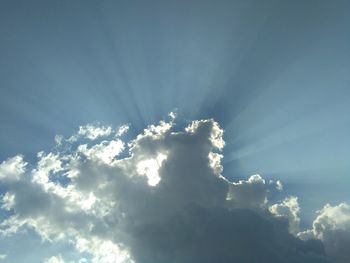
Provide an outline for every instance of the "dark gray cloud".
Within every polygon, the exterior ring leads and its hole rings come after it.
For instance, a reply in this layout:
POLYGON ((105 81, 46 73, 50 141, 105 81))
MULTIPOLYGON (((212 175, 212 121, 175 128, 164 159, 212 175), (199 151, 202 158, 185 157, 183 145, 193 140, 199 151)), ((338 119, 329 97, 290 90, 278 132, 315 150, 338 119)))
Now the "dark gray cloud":
POLYGON ((229 210, 222 207, 205 208, 198 205, 192 205, 161 220, 148 223, 143 223, 131 229, 132 237, 132 251, 137 262, 184 262, 188 263, 211 262, 323 262, 329 262, 324 256, 323 245, 318 241, 303 242, 287 232, 287 224, 271 218, 265 218, 254 211, 247 209, 233 209, 229 210))

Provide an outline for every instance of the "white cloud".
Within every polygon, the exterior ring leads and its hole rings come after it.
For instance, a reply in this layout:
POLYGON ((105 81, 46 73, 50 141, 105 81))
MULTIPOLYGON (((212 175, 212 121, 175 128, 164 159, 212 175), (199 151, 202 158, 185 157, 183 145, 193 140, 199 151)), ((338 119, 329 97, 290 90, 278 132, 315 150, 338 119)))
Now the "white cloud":
POLYGON ((209 139, 212 144, 212 146, 220 150, 222 150, 225 144, 224 140, 223 139, 223 131, 220 127, 219 124, 212 119, 207 120, 194 121, 187 127, 186 127, 185 131, 191 134, 202 134, 209 137, 208 139, 209 139), (201 129, 209 129, 209 131, 201 131, 201 129), (210 125, 206 124, 210 123, 210 125))
POLYGON ((88 125, 80 126, 79 129, 76 134, 73 135, 67 139, 64 139, 62 135, 56 135, 55 137, 55 141, 58 146, 62 145, 64 141, 69 143, 73 143, 78 141, 80 139, 87 139, 91 141, 98 140, 96 139, 104 138, 108 137, 112 135, 120 136, 125 133, 129 129, 128 125, 124 125, 122 126, 116 131, 110 126, 106 126, 98 124, 86 124, 88 125))
POLYGON ((20 180, 21 176, 24 174, 26 167, 27 163, 23 161, 23 157, 22 155, 18 155, 3 161, 0 165, 0 180, 4 180, 13 181, 20 180))
POLYGON ((111 163, 116 156, 122 152, 124 148, 124 144, 121 140, 117 139, 118 140, 104 141, 90 148, 88 148, 87 144, 80 145, 78 149, 79 152, 83 154, 87 157, 93 160, 99 160, 104 162, 107 164, 111 163))
POLYGON ((337 262, 341 263, 345 263, 349 262, 350 256, 350 207, 347 203, 342 203, 333 207, 329 204, 325 205, 319 212, 318 210, 318 215, 314 221, 311 229, 307 230, 303 232, 299 233, 299 237, 306 240, 312 238, 316 238, 322 240, 325 246, 326 252, 337 262))
POLYGON ((276 189, 280 191, 284 190, 283 189, 283 185, 281 181, 277 180, 276 183, 276 189))
POLYGON ((129 125, 123 125, 119 127, 117 133, 116 131, 116 136, 118 137, 124 135, 129 129, 130 128, 129 125))
MULTIPOLYGON (((68 261, 64 260, 61 254, 58 254, 60 255, 49 257, 51 258, 46 258, 43 263, 88 263, 89 261, 85 258, 81 258, 77 261, 68 261)), ((116 260, 115 262, 117 262, 116 260)))
POLYGON ((0 254, 0 260, 4 260, 8 257, 7 256, 6 254, 0 254))
POLYGON ((163 161, 166 160, 167 156, 161 153, 160 153, 155 157, 157 158, 151 159, 143 160, 138 163, 136 168, 138 173, 141 175, 145 175, 148 179, 148 183, 150 186, 154 186, 158 184, 161 179, 158 171, 161 166, 163 161))
POLYGON ((46 259, 44 263, 65 263, 65 262, 62 257, 63 256, 59 255, 57 256, 53 256, 47 259, 46 259))
POLYGON ((15 204, 15 195, 13 193, 7 192, 3 195, 1 202, 2 202, 1 208, 4 210, 8 211, 14 208, 15 204))
POLYGON ((176 112, 177 111, 173 111, 169 113, 168 116, 170 117, 171 121, 174 121, 175 120, 177 115, 176 112))
POLYGON ((289 230, 292 234, 296 235, 300 230, 299 227, 300 223, 300 219, 299 215, 300 213, 300 209, 297 197, 292 196, 285 199, 280 203, 276 204, 270 206, 269 209, 271 213, 278 217, 283 217, 287 219, 288 219, 289 225, 289 230))
MULTIPOLYGON (((175 131, 174 114, 169 122, 162 121, 155 125, 150 125, 132 141, 124 142, 118 137, 127 130, 126 126, 116 131, 110 127, 82 126, 74 139, 62 140, 55 152, 38 153, 38 162, 33 169, 27 171, 23 157, 17 156, 2 163, 0 167, 0 182, 8 190, 2 197, 2 209, 11 211, 10 216, 0 223, 0 233, 4 236, 15 234, 22 228, 31 228, 45 240, 52 241, 71 242, 78 252, 91 254, 93 263, 149 263, 180 262, 184 263, 209 262, 287 262, 286 258, 293 257, 297 263, 314 262, 328 262, 320 247, 320 243, 307 243, 288 234, 288 226, 280 223, 279 217, 283 216, 290 220, 290 226, 296 222, 298 213, 296 199, 290 198, 269 208, 269 195, 276 190, 283 190, 280 182, 267 182, 259 175, 254 175, 245 180, 231 182, 222 176, 221 151, 225 145, 222 128, 213 119, 192 121, 184 130, 175 131), (128 156, 119 156, 124 149, 128 156), (67 143, 69 147, 62 147, 67 143)), ((63 263, 63 258, 59 255, 47 259, 47 263, 63 263)))
POLYGON ((64 138, 62 135, 55 135, 55 136, 54 140, 57 145, 60 146, 62 145, 64 138))
POLYGON ((88 125, 79 127, 78 135, 84 136, 85 137, 91 140, 94 140, 100 137, 102 137, 109 136, 113 131, 111 127, 107 126, 98 126, 90 124, 88 125))

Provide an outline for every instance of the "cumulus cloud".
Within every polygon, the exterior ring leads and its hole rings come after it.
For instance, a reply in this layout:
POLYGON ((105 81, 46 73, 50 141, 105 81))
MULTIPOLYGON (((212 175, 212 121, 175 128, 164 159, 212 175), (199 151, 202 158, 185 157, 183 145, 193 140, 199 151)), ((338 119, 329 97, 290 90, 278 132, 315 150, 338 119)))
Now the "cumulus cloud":
MULTIPOLYGON (((225 144, 222 129, 213 119, 192 121, 184 130, 176 130, 174 113, 169 122, 164 121, 149 126, 133 140, 124 143, 119 137, 128 130, 125 125, 117 131, 109 127, 82 126, 74 140, 61 138, 53 152, 38 154, 38 163, 29 169, 20 155, 3 162, 0 166, 0 180, 7 190, 1 197, 1 209, 12 212, 0 225, 0 234, 4 237, 15 234, 22 228, 31 228, 48 242, 68 242, 74 245, 78 252, 91 254, 93 263, 135 263, 264 262, 298 263, 311 262, 331 262, 325 253, 321 240, 327 240, 312 228, 307 238, 296 237, 299 221, 297 200, 292 197, 274 205, 269 204, 269 194, 283 189, 281 182, 266 181, 259 175, 254 175, 245 180, 231 182, 222 176, 221 152, 225 144), (129 153, 119 157, 122 150, 129 153)), ((50 257, 47 262, 64 262, 61 256, 50 257)), ((334 224, 340 225, 348 223, 347 218, 334 224)))
POLYGON ((299 204, 298 202, 298 198, 294 196, 292 196, 285 199, 280 203, 272 205, 269 208, 270 212, 274 215, 278 217, 283 217, 288 219, 289 227, 289 231, 295 235, 299 233, 300 217, 299 218, 300 210, 299 204))
POLYGON ((261 209, 265 207, 268 201, 268 197, 269 193, 273 188, 278 187, 277 184, 275 187, 273 182, 268 183, 259 175, 253 175, 247 179, 249 180, 241 180, 237 183, 233 182, 229 184, 228 199, 232 201, 236 206, 246 208, 257 209, 261 209))
POLYGON ((299 233, 299 238, 306 240, 312 238, 316 238, 322 240, 325 246, 327 254, 334 258, 336 262, 343 263, 349 262, 350 256, 350 207, 347 203, 342 203, 333 207, 329 204, 325 205, 319 212, 318 210, 318 215, 314 221, 311 229, 299 233))
POLYGON ((4 161, 0 164, 0 180, 5 181, 16 181, 20 179, 23 174, 24 174, 27 163, 23 161, 23 156, 19 155, 16 156, 8 159, 4 161))

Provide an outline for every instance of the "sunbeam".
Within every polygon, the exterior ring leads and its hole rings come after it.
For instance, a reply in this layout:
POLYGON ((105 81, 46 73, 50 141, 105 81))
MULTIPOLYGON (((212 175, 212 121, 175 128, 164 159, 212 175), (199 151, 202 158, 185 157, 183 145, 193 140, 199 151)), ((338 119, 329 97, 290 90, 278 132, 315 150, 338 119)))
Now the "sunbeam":
POLYGON ((179 263, 215 262, 348 263, 350 247, 349 171, 350 97, 350 3, 344 0, 330 1, 227 0, 149 1, 37 0, 33 1, 3 0, 0 6, 0 262, 77 263, 179 263))

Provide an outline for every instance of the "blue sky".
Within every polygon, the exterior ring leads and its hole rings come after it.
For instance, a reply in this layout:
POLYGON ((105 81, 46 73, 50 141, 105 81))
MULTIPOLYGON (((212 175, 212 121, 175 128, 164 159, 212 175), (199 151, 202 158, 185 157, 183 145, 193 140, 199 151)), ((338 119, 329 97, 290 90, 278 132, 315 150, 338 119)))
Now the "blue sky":
MULTIPOLYGON (((79 126, 91 123, 116 127, 125 124, 130 125, 129 139, 140 133, 146 126, 168 118, 167 113, 176 110, 178 126, 185 127, 192 120, 213 118, 223 128, 226 145, 223 151, 223 175, 233 181, 249 178, 252 174, 261 174, 265 179, 280 180, 284 183, 284 195, 297 195, 302 208, 303 227, 309 227, 315 216, 315 212, 328 203, 335 205, 341 202, 350 202, 348 191, 350 184, 350 113, 350 21, 348 1, 241 1, 1 1, 0 9, 0 162, 21 153, 33 167, 39 151, 49 152, 54 146, 55 135, 59 134, 67 138, 78 131, 79 126)), ((37 234, 29 234, 29 240, 37 234)))

